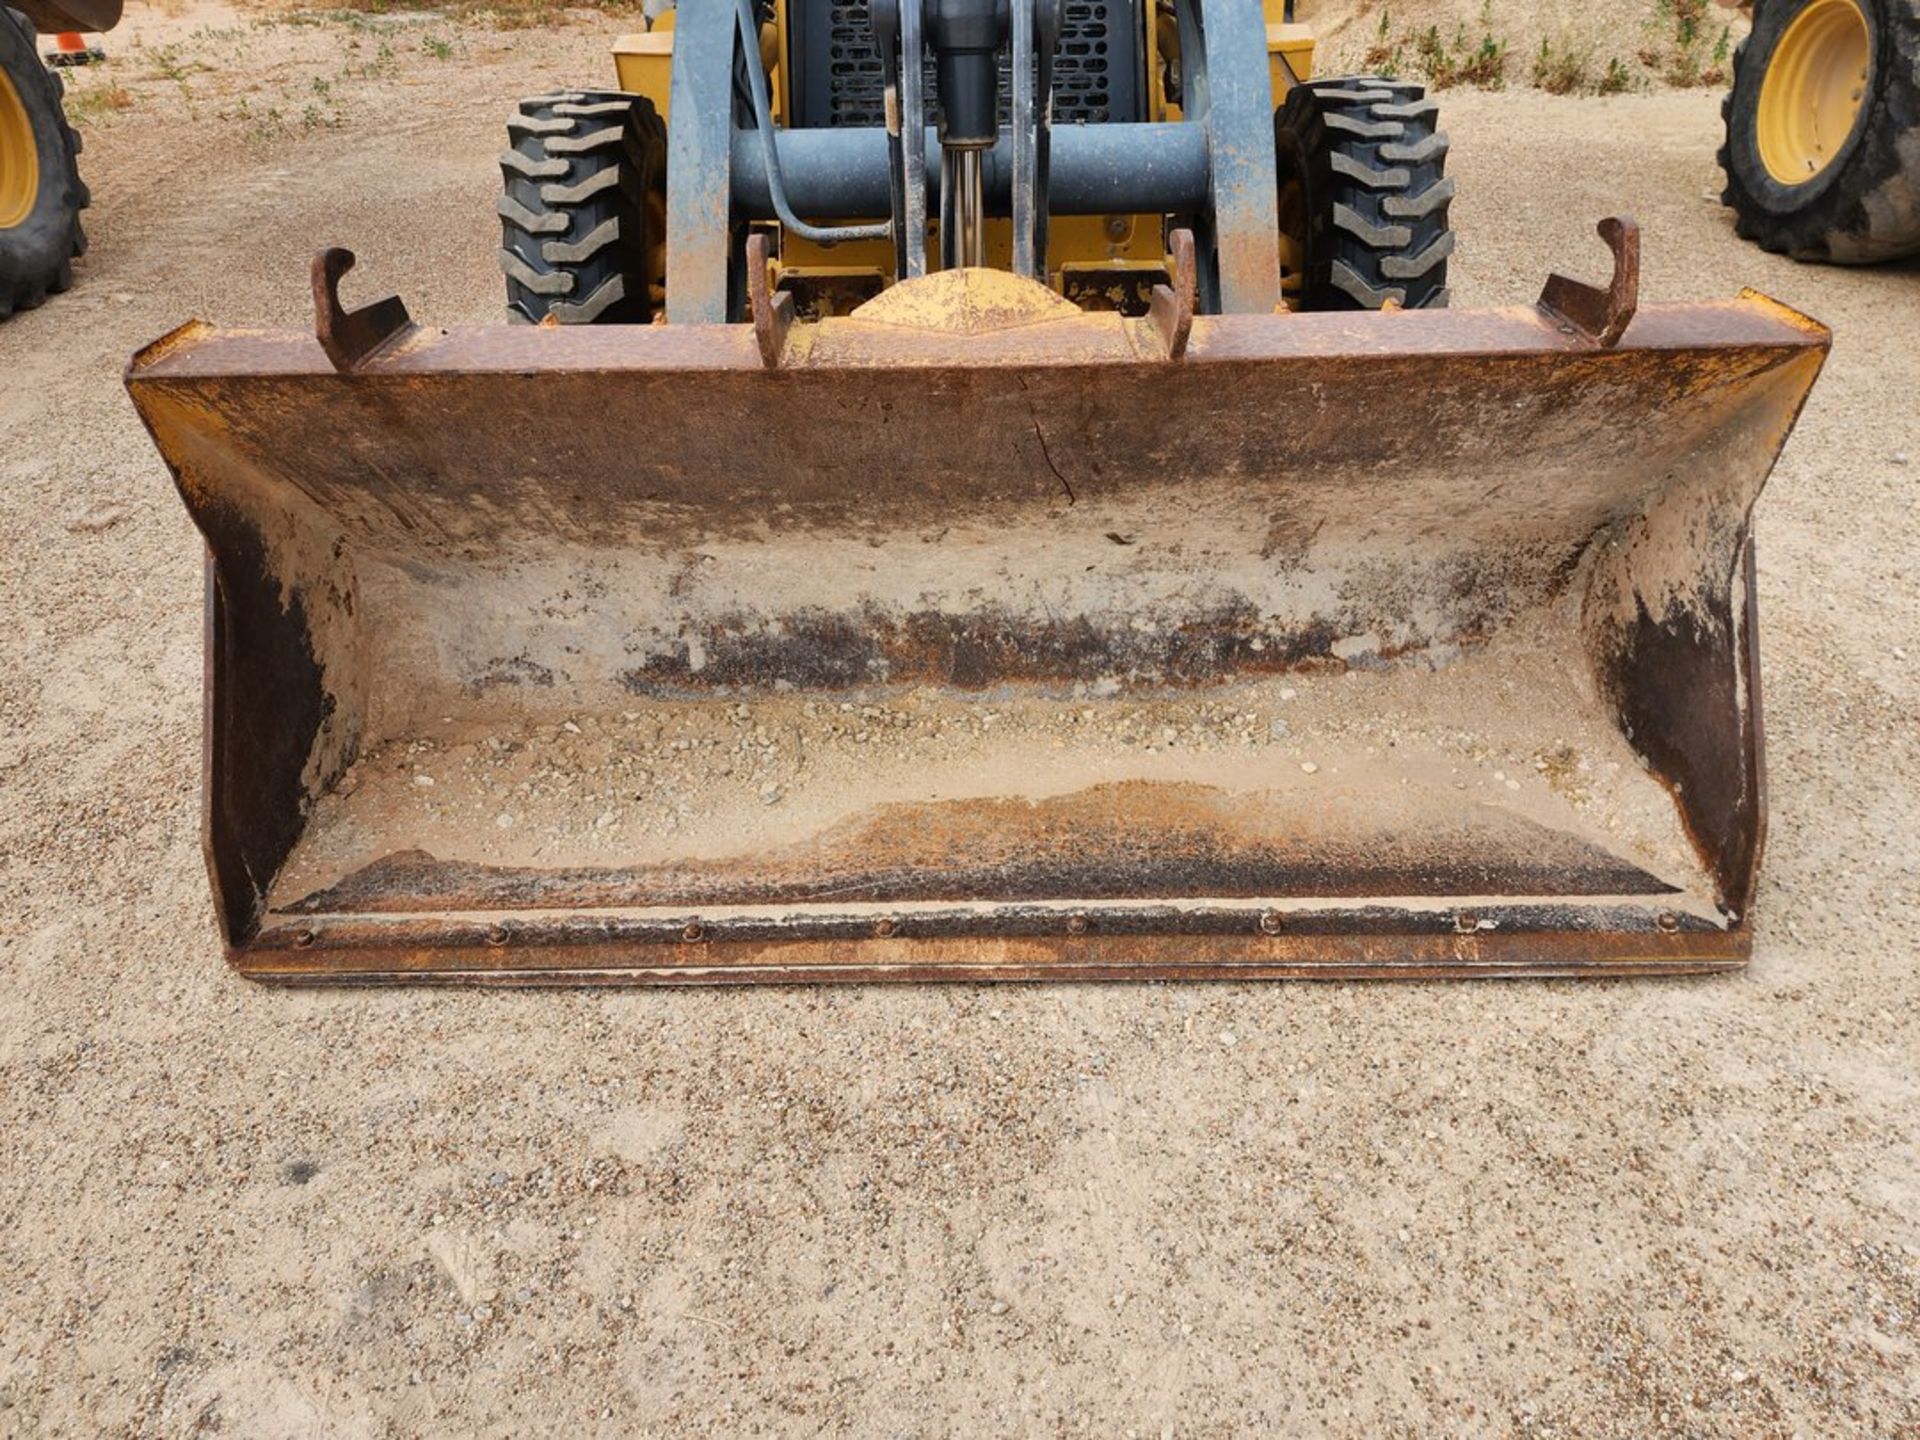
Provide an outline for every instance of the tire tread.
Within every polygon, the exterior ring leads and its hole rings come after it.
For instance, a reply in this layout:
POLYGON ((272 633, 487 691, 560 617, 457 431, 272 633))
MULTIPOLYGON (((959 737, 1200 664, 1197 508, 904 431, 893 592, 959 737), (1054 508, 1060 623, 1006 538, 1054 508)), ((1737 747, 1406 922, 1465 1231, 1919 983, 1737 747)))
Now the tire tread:
POLYGON ((1352 76, 1305 83, 1290 90, 1276 114, 1276 153, 1285 176, 1299 171, 1307 196, 1307 260, 1301 302, 1306 310, 1377 309, 1390 303, 1411 309, 1441 307, 1448 302, 1447 263, 1455 243, 1448 217, 1455 183, 1443 174, 1450 140, 1437 125, 1438 107, 1421 85, 1374 76, 1352 76))
POLYGON ((524 100, 508 123, 511 147, 501 155, 503 191, 497 207, 503 231, 498 261, 506 281, 509 318, 530 323, 644 323, 653 317, 655 279, 649 276, 650 251, 658 238, 648 232, 663 210, 666 132, 652 104, 642 97, 615 92, 566 91, 524 100))

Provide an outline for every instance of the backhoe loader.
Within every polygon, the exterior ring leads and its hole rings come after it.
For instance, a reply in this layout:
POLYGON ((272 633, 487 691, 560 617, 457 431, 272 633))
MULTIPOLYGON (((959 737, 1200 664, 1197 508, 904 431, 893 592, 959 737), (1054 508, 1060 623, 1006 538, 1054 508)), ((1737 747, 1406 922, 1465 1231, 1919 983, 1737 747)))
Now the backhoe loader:
POLYGON ((267 981, 562 983, 1173 977, 1611 975, 1728 969, 1747 957, 1764 811, 1750 512, 1826 354, 1826 330, 1764 297, 1640 307, 1638 228, 1608 217, 1604 283, 1550 276, 1533 304, 1450 310, 1448 140, 1420 86, 1373 75, 1313 78, 1311 32, 1246 0, 692 0, 616 47, 618 90, 565 90, 525 100, 507 121, 500 258, 513 325, 451 330, 416 322, 398 298, 348 307, 344 248, 315 257, 313 334, 183 325, 133 358, 128 386, 208 547, 205 845, 230 960, 267 981))

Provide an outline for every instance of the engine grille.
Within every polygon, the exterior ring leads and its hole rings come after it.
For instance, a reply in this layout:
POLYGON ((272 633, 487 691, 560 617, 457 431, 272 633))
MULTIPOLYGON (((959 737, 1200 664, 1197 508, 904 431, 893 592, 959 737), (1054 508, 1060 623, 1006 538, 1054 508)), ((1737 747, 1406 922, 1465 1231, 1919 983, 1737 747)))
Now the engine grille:
MULTIPOLYGON (((878 126, 884 124, 882 64, 872 37, 866 0, 790 0, 791 43, 799 60, 794 72, 794 124, 804 128, 878 126)), ((1143 120, 1139 102, 1140 38, 1132 0, 1067 0, 1061 41, 1055 57, 1055 122, 1061 124, 1143 120)), ((930 107, 939 114, 934 68, 929 58, 925 71, 930 107)), ((1001 121, 1006 123, 1008 103, 1007 58, 1002 56, 1001 121)))

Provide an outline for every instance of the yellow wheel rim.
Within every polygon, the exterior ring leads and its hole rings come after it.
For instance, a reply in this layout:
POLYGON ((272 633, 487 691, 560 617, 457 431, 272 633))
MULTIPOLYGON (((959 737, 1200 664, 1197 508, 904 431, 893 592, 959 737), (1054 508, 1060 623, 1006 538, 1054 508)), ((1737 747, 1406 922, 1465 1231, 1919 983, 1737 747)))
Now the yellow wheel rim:
POLYGON ((39 169, 36 139, 27 113, 11 80, 4 71, 0 71, 0 231, 16 227, 31 213, 39 189, 39 169))
POLYGON ((1814 0, 1790 24, 1775 47, 1761 86, 1757 116, 1757 140, 1762 163, 1775 181, 1790 186, 1808 183, 1827 169, 1847 142, 1862 111, 1869 78, 1871 38, 1867 20, 1857 0, 1814 0))
POLYGON ((1305 238, 1307 227, 1304 187, 1296 176, 1286 181, 1279 190, 1277 201, 1278 248, 1281 274, 1281 300, 1288 309, 1298 310, 1304 299, 1306 254, 1305 238))

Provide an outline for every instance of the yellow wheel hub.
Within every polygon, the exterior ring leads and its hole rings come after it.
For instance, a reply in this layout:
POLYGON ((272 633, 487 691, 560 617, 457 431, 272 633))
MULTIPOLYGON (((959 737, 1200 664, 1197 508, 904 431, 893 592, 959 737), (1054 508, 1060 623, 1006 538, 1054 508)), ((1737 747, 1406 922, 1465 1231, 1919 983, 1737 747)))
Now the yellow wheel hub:
POLYGON ((36 138, 25 108, 9 76, 0 70, 0 231, 16 227, 31 213, 39 189, 39 168, 36 138))
POLYGON ((1757 139, 1761 160, 1772 178, 1783 185, 1803 185, 1822 173, 1834 160, 1850 136, 1862 110, 1869 80, 1871 38, 1867 20, 1857 0, 1814 0, 1789 25, 1774 49, 1761 88, 1757 113, 1757 139))

